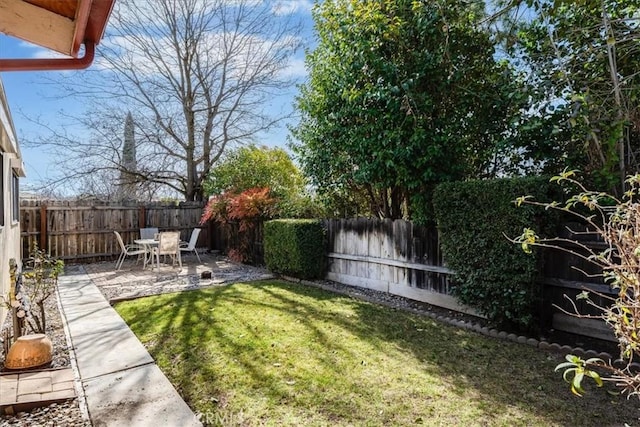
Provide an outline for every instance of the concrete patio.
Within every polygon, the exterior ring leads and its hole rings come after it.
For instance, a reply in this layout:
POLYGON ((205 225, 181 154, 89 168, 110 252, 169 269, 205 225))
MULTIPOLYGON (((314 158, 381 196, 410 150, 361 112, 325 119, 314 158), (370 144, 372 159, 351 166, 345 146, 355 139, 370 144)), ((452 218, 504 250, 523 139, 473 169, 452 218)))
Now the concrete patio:
POLYGON ((183 268, 169 264, 161 264, 159 269, 143 269, 141 264, 132 259, 126 260, 122 267, 119 271, 115 271, 114 262, 108 262, 94 263, 85 265, 86 271, 93 282, 110 301, 126 300, 143 296, 203 288, 241 280, 258 280, 274 277, 263 269, 230 262, 226 258, 212 254, 205 253, 200 255, 201 263, 197 261, 195 255, 183 255, 183 268), (211 274, 210 278, 203 278, 203 274, 207 274, 211 274))

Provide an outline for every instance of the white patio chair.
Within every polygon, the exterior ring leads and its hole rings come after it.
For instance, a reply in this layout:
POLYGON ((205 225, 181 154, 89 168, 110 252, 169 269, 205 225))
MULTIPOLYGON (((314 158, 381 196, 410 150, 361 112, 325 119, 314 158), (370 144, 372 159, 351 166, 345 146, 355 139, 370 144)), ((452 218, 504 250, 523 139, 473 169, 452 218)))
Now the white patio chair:
POLYGON ((133 244, 129 244, 125 245, 121 236, 119 232, 114 231, 117 240, 121 250, 121 252, 116 263, 116 271, 120 270, 124 261, 127 256, 137 255, 136 266, 142 255, 146 256, 146 249, 138 245, 133 244))
POLYGON ((182 267, 181 256, 181 252, 179 248, 180 237, 180 233, 176 231, 159 232, 158 244, 157 248, 153 248, 153 254, 156 258, 158 269, 160 264, 160 256, 170 255, 172 259, 172 265, 175 265, 176 259, 179 263, 180 267, 182 267))
POLYGON ((195 253, 199 263, 202 263, 196 248, 197 241, 201 230, 200 228, 194 228, 191 235, 189 242, 180 242, 180 252, 193 252, 195 253))
POLYGON ((159 229, 156 227, 149 227, 145 228, 141 228, 140 231, 140 235, 141 239, 155 239, 157 234, 159 233, 159 229))

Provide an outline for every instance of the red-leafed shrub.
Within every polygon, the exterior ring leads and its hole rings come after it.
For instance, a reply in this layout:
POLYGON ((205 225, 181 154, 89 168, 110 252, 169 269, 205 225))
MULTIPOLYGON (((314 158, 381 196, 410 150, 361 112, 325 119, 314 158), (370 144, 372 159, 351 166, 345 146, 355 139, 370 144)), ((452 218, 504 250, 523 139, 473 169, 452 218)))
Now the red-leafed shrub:
POLYGON ((239 262, 253 262, 251 250, 251 246, 257 225, 262 221, 272 218, 275 214, 277 199, 271 196, 270 188, 251 188, 238 194, 227 192, 211 198, 205 207, 200 223, 204 224, 209 221, 214 221, 227 226, 229 247, 227 254, 230 259, 239 262))
POLYGON ((228 221, 228 216, 227 212, 230 201, 231 195, 226 193, 224 194, 211 197, 204 209, 203 214, 200 221, 200 225, 204 225, 209 221, 223 222, 223 223, 228 221))
POLYGON ((230 199, 230 202, 227 207, 228 217, 233 220, 237 220, 240 225, 240 231, 245 231, 253 226, 257 220, 263 220, 272 217, 276 200, 270 196, 270 188, 253 188, 245 191, 230 199))

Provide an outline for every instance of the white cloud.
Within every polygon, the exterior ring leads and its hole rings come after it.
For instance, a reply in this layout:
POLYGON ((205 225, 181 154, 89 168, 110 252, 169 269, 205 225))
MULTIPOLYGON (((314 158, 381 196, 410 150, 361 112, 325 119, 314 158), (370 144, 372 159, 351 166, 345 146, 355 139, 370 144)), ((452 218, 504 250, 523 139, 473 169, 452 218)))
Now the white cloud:
POLYGON ((298 13, 309 13, 313 6, 313 2, 308 0, 278 0, 272 8, 272 12, 276 15, 280 16, 298 13))
POLYGON ((302 78, 307 76, 308 72, 305 67, 305 63, 304 59, 298 58, 294 58, 289 61, 286 68, 281 72, 285 77, 298 78, 302 78))
MULTIPOLYGON (((286 63, 274 63, 265 68, 273 51, 288 51, 292 53, 300 46, 301 40, 298 35, 282 35, 276 40, 270 40, 269 27, 261 28, 263 35, 252 31, 235 35, 230 32, 222 32, 213 25, 211 31, 205 31, 198 53, 201 62, 213 68, 222 61, 228 60, 227 74, 230 78, 240 80, 253 73, 256 67, 278 72, 279 76, 286 78, 306 77, 303 60, 292 58, 286 63), (234 40, 233 46, 229 43, 234 40)), ((157 63, 161 58, 168 71, 177 76, 180 72, 179 63, 172 40, 168 35, 165 27, 159 22, 155 22, 149 26, 143 24, 155 14, 147 7, 137 15, 125 7, 126 3, 122 3, 120 11, 129 20, 123 28, 112 27, 100 44, 101 51, 96 60, 95 67, 104 70, 114 69, 114 63, 131 67, 139 76, 149 76, 159 73, 157 63)), ((289 11, 307 9, 311 8, 312 4, 309 0, 295 1, 280 1, 276 2, 263 2, 267 9, 262 12, 268 12, 280 4, 289 11)), ((224 4, 231 5, 239 1, 245 4, 253 4, 257 0, 221 0, 224 4)), ((205 4, 207 0, 196 0, 205 4)))
POLYGON ((37 59, 69 59, 70 57, 52 50, 33 44, 25 41, 21 41, 19 45, 20 48, 24 48, 26 52, 26 50, 30 50, 30 58, 37 59))

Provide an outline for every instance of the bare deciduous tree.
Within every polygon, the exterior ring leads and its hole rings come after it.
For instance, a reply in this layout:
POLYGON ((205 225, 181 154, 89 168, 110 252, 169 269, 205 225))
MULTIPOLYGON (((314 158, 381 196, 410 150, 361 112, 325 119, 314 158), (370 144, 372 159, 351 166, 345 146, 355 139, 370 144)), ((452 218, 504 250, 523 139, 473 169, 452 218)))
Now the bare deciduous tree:
POLYGON ((186 200, 202 200, 202 181, 228 146, 254 141, 256 135, 269 130, 286 116, 269 105, 269 101, 293 87, 293 81, 285 72, 292 56, 300 46, 300 26, 293 18, 272 7, 273 3, 251 0, 169 0, 139 1, 126 0, 117 2, 95 66, 83 75, 68 73, 54 80, 69 96, 80 97, 92 105, 91 113, 73 119, 91 134, 80 138, 59 127, 48 125, 49 135, 41 144, 49 144, 72 165, 64 173, 65 180, 91 179, 97 175, 110 175, 115 187, 122 173, 135 176, 137 183, 151 189, 161 187, 164 194, 179 194, 186 200), (136 127, 137 169, 128 171, 122 157, 124 119, 128 110, 132 111, 136 127))

